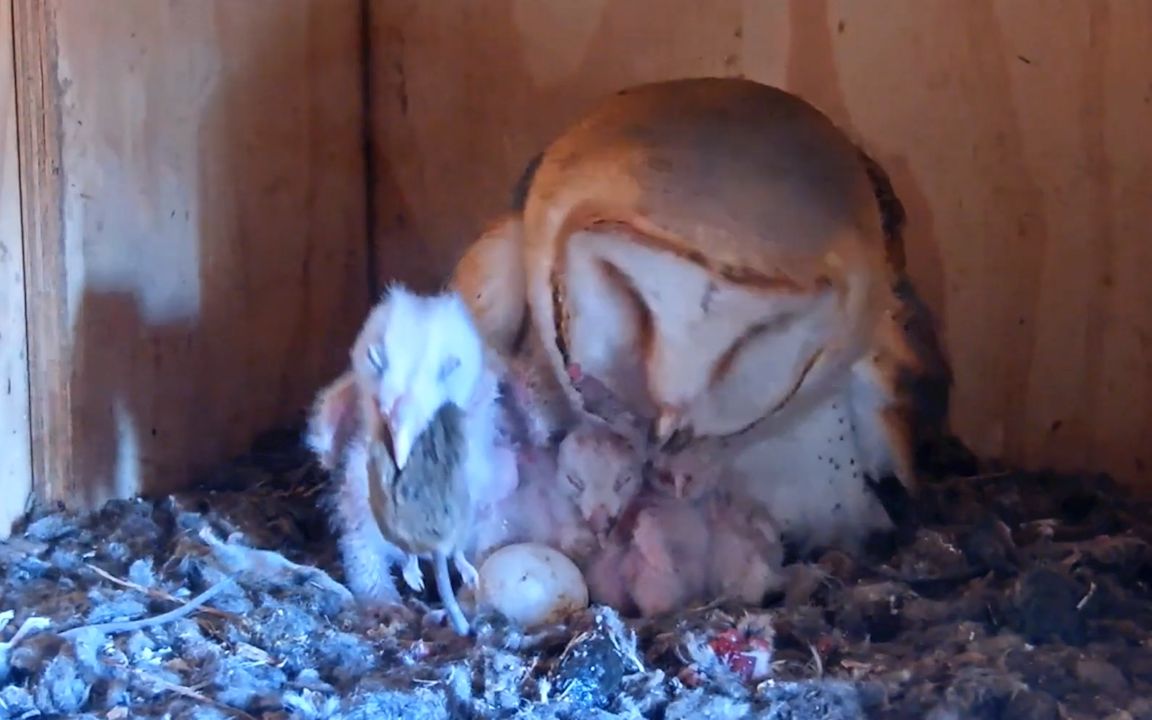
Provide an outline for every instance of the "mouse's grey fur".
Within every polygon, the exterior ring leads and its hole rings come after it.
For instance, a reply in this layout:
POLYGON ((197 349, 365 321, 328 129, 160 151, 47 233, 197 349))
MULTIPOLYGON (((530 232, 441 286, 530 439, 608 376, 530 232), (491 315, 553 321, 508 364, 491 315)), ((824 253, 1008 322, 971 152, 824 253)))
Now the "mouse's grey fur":
POLYGON ((374 442, 373 459, 377 466, 377 473, 370 473, 369 488, 370 505, 384 536, 412 555, 432 557, 437 589, 454 628, 461 635, 468 634, 468 624, 453 592, 447 566, 448 555, 454 551, 457 566, 462 569, 461 541, 471 523, 473 499, 470 494, 467 479, 462 472, 466 439, 464 433, 464 411, 453 403, 445 402, 435 413, 427 426, 415 439, 409 462, 400 472, 386 452, 386 443, 374 442))

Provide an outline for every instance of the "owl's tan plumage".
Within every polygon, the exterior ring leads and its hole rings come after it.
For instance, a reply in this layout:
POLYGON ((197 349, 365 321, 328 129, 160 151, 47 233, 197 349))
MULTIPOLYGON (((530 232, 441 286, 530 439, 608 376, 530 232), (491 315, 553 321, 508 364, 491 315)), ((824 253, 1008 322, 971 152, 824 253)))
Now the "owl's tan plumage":
POLYGON ((572 360, 625 396, 640 378, 645 388, 654 410, 678 419, 690 415, 697 434, 722 435, 737 431, 774 409, 815 393, 863 353, 882 308, 885 264, 880 214, 855 146, 824 116, 794 95, 748 80, 709 78, 662 82, 632 88, 605 100, 546 148, 527 195, 523 225, 528 301, 539 334, 558 338, 551 356, 558 370, 572 360), (740 375, 739 358, 733 363, 726 351, 749 336, 749 327, 767 321, 771 327, 759 335, 819 335, 809 343, 787 342, 775 383, 753 398, 745 388, 722 408, 713 407, 706 391, 718 375, 740 375), (644 369, 624 360, 620 345, 639 346, 644 369), (813 328, 775 328, 771 321, 799 316, 813 328), (632 312, 607 313, 602 299, 607 295, 632 312), (603 339, 601 325, 631 337, 603 339))
POLYGON ((490 346, 498 352, 506 355, 512 352, 521 336, 525 317, 523 257, 521 245, 521 217, 517 214, 508 214, 493 222, 467 249, 457 262, 450 285, 467 303, 475 318, 478 329, 490 346))
POLYGON ((739 456, 748 484, 804 543, 857 540, 863 529, 885 526, 884 511, 864 489, 864 476, 895 475, 908 488, 915 484, 914 454, 922 416, 940 426, 939 413, 924 413, 925 398, 941 396, 945 411, 950 374, 928 317, 903 272, 902 211, 884 172, 820 111, 785 91, 747 80, 702 78, 645 84, 609 96, 554 139, 521 180, 522 222, 502 232, 503 242, 522 247, 523 283, 507 279, 521 267, 474 264, 467 273, 483 275, 489 287, 509 287, 502 309, 520 304, 528 314, 473 308, 512 335, 511 323, 529 321, 572 402, 581 402, 564 372, 570 362, 600 379, 639 413, 655 417, 660 439, 682 433, 724 442, 739 456), (523 301, 511 297, 523 287, 523 301))

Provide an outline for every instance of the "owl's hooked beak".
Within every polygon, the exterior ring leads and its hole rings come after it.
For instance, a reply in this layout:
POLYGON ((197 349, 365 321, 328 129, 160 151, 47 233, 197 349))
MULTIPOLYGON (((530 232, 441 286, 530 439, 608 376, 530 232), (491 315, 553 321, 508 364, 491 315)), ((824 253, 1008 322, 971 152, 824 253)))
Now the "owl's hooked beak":
POLYGON ((607 508, 602 505, 598 505, 592 512, 588 519, 590 525, 597 537, 601 539, 605 538, 611 529, 612 525, 612 517, 607 508))
POLYGON ((403 470, 411 453, 413 443, 411 437, 411 433, 407 432, 405 425, 391 422, 389 422, 392 444, 392 451, 395 463, 398 471, 403 470))
POLYGON ((682 450, 692 441, 694 434, 691 427, 683 425, 683 415, 681 411, 665 409, 660 412, 653 425, 650 440, 654 446, 663 452, 674 454, 682 450))
POLYGON ((381 412, 388 432, 385 440, 388 445, 398 471, 403 470, 409 458, 413 445, 415 434, 411 430, 411 425, 408 421, 406 396, 401 395, 386 412, 382 407, 381 412))

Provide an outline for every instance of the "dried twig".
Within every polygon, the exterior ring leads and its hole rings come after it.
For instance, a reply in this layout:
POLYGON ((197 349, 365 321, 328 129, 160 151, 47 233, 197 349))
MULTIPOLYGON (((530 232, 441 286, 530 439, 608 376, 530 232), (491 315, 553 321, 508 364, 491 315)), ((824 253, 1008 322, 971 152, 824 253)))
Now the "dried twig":
POLYGON ((148 627, 165 624, 187 616, 194 612, 202 605, 230 586, 234 582, 232 578, 226 578, 190 600, 185 604, 173 610, 155 616, 128 621, 115 621, 77 627, 58 633, 62 638, 74 639, 84 632, 94 630, 105 633, 114 633, 127 632, 148 627))
MULTIPOLYGON (((156 616, 127 621, 116 621, 80 626, 57 633, 60 637, 71 640, 88 631, 96 631, 104 633, 120 633, 168 623, 189 615, 230 585, 233 581, 229 578, 215 585, 189 601, 173 610, 156 616)), ((0 653, 6 653, 20 644, 25 637, 34 633, 50 631, 51 622, 48 618, 38 617, 31 617, 26 620, 9 641, 0 644, 0 653)))
MULTIPOLYGON (((160 589, 145 587, 136 583, 114 576, 101 568, 86 562, 86 567, 105 580, 119 586, 139 592, 155 599, 165 600, 183 605, 190 601, 172 595, 160 589)), ((210 607, 201 607, 200 612, 217 616, 234 622, 241 620, 236 614, 210 607)))
POLYGON ((808 642, 808 646, 811 653, 815 671, 818 679, 823 679, 825 674, 825 670, 822 657, 816 647, 812 644, 808 642))
POLYGON ((1087 592, 1076 605, 1077 611, 1082 611, 1095 594, 1097 590, 1096 582, 1092 581, 1087 592))
POLYGON ((242 710, 213 699, 191 688, 173 683, 163 679, 146 673, 140 670, 132 668, 131 672, 141 680, 150 683, 162 689, 205 704, 213 706, 247 720, 258 720, 254 716, 242 710))
MULTIPOLYGON (((0 657, 20 644, 25 637, 33 633, 47 629, 50 625, 50 619, 43 617, 34 616, 26 618, 9 641, 4 642, 0 642, 0 657)), ((12 616, 11 611, 6 611, 3 615, 4 622, 2 627, 6 627, 10 621, 12 616)))

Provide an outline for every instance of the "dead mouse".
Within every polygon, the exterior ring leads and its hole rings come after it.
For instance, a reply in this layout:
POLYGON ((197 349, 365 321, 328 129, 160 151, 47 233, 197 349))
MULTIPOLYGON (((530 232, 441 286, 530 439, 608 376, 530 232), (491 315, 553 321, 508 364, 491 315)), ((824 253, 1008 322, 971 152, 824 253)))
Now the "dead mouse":
POLYGON ((406 466, 399 471, 385 442, 373 440, 369 453, 369 502, 372 513, 384 537, 410 555, 402 573, 408 585, 418 591, 424 588, 418 558, 426 558, 433 562, 437 589, 453 627, 459 635, 469 634, 469 624, 460 608, 451 585, 447 563, 450 556, 466 585, 475 586, 479 574, 463 554, 474 520, 474 504, 463 464, 465 447, 463 411, 453 403, 445 403, 436 412, 426 427, 416 438, 406 466))

